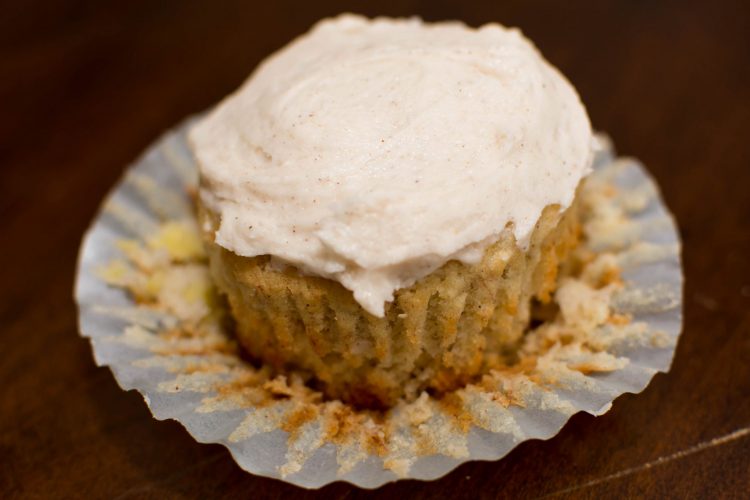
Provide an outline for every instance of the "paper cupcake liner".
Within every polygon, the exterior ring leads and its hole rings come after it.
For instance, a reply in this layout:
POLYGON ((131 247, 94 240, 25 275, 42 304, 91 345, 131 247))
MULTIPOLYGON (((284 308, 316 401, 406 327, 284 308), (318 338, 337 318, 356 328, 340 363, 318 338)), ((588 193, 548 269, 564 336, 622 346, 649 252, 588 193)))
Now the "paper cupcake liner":
POLYGON ((122 389, 140 391, 156 419, 176 419, 200 442, 224 444, 242 468, 254 474, 277 478, 305 488, 317 488, 340 479, 368 489, 402 478, 437 479, 467 460, 499 460, 522 441, 554 437, 573 414, 582 411, 598 416, 608 410, 618 395, 642 391, 657 372, 668 371, 681 329, 682 283, 679 236, 674 222, 660 198, 656 185, 636 160, 615 158, 606 139, 601 139, 588 198, 597 213, 585 224, 591 260, 580 278, 562 286, 557 296, 561 311, 553 323, 528 334, 519 365, 499 368, 468 386, 437 399, 425 393, 415 401, 401 403, 386 414, 355 410, 337 401, 326 401, 292 374, 280 378, 243 360, 232 337, 223 330, 221 311, 209 280, 189 192, 195 192, 196 167, 186 142, 189 120, 157 141, 129 170, 107 199, 82 243, 75 291, 82 335, 90 339, 97 365, 110 367, 122 389), (612 267, 617 267, 620 279, 594 285, 612 267))

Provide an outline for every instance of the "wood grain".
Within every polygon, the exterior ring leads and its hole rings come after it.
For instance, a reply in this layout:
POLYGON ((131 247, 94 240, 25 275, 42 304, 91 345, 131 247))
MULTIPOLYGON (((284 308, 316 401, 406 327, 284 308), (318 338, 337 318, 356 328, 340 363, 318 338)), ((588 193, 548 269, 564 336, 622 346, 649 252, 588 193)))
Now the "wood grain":
POLYGON ((750 6, 740 2, 661 1, 563 2, 551 1, 465 2, 429 1, 310 2, 180 1, 82 2, 84 1, 5 2, 0 13, 0 356, 0 497, 183 498, 380 497, 445 498, 587 498, 618 497, 743 498, 750 490, 750 249, 750 6), (108 369, 95 367, 87 341, 78 337, 71 293, 79 241, 99 203, 122 171, 158 134, 186 116, 206 108, 237 86, 260 60, 321 17, 352 9, 368 14, 421 15, 431 20, 458 18, 475 25, 494 20, 521 27, 579 89, 596 127, 610 132, 621 152, 641 158, 653 173, 678 220, 684 241, 685 327, 670 374, 658 375, 643 394, 622 396, 605 416, 576 415, 553 440, 526 442, 501 461, 465 464, 441 480, 426 483, 405 480, 370 493, 339 483, 313 493, 242 472, 221 446, 197 444, 178 423, 154 421, 138 394, 121 392, 108 369))

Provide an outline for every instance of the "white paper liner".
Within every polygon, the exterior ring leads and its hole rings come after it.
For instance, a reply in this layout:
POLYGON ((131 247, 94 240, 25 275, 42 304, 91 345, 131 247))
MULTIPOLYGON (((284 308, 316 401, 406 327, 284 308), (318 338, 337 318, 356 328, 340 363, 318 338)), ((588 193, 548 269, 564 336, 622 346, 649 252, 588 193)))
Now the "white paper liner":
POLYGON ((603 229, 589 244, 597 250, 615 252, 624 283, 610 304, 616 313, 631 316, 630 326, 616 331, 619 338, 612 340, 614 330, 600 329, 606 349, 590 356, 619 368, 608 372, 569 369, 575 363, 575 351, 550 356, 546 370, 557 378, 556 384, 539 385, 525 377, 510 377, 495 391, 466 389, 460 396, 471 418, 471 425, 462 429, 438 403, 425 395, 416 402, 392 412, 389 440, 379 454, 357 442, 332 443, 323 431, 323 417, 305 421, 289 435, 279 422, 295 408, 293 398, 258 407, 217 395, 216 383, 246 370, 236 354, 159 355, 157 332, 177 322, 180 318, 139 306, 125 290, 108 285, 101 277, 101 268, 123 257, 117 240, 148 238, 164 220, 194 220, 187 192, 196 186, 196 168, 185 140, 189 121, 162 137, 132 166, 107 199, 82 243, 75 292, 82 335, 90 339, 97 365, 110 367, 123 390, 138 389, 156 419, 174 419, 182 423, 198 442, 224 444, 242 468, 254 474, 277 478, 305 488, 317 488, 340 479, 368 489, 402 478, 429 480, 441 477, 466 460, 497 460, 527 439, 548 439, 556 434, 573 414, 583 411, 597 416, 607 411, 620 394, 641 392, 656 373, 668 371, 681 329, 682 279, 679 238, 675 223, 660 198, 655 183, 636 160, 614 158, 609 141, 601 137, 592 178, 612 182, 619 194, 614 203, 628 216, 615 227, 603 229), (202 371, 184 368, 204 362, 227 369, 202 371))

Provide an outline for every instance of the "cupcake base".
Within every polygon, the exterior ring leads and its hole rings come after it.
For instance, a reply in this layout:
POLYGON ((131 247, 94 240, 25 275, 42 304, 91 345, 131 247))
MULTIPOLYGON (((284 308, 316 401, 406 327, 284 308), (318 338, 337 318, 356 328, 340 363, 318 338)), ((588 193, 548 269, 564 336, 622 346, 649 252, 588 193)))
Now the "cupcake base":
MULTIPOLYGON (((240 342, 251 356, 281 372, 291 369, 307 374, 326 396, 363 407, 388 408, 401 399, 412 400, 425 390, 440 393, 462 386, 491 368, 512 361, 513 353, 529 324, 532 300, 547 304, 556 287, 558 275, 580 239, 579 206, 575 203, 561 215, 556 205, 547 207, 538 221, 526 252, 517 246, 511 231, 505 231, 499 241, 487 248, 481 262, 471 266, 452 260, 407 288, 398 290, 382 318, 371 315, 355 301, 351 292, 335 281, 301 274, 293 267, 273 265, 270 256, 240 257, 213 242, 213 229, 205 232, 212 276, 218 288, 228 299, 240 342)), ((201 207, 201 217, 209 229, 216 226, 214 218, 201 207)))

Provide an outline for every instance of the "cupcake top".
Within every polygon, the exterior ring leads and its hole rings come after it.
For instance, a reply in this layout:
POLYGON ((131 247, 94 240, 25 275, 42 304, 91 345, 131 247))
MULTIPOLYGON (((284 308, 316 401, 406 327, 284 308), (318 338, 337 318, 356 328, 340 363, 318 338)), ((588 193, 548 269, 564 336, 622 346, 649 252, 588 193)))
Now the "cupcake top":
POLYGON ((201 201, 220 218, 215 243, 241 256, 269 255, 306 273, 340 281, 368 312, 381 317, 395 290, 408 286, 452 259, 476 264, 486 246, 496 241, 504 230, 512 230, 520 246, 525 246, 544 207, 555 203, 565 209, 573 200, 578 183, 590 170, 592 134, 587 115, 572 85, 517 31, 493 23, 474 30, 458 22, 429 24, 418 19, 394 20, 345 15, 324 21, 264 61, 247 81, 194 127, 189 137, 201 171, 201 201))

